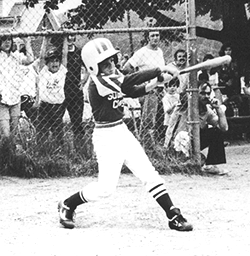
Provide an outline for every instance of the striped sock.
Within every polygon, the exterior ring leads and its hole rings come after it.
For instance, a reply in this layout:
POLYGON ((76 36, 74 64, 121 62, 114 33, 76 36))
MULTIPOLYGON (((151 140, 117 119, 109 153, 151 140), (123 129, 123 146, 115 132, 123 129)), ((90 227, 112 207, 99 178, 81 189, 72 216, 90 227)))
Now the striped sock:
POLYGON ((68 198, 64 201, 64 204, 68 206, 71 210, 75 210, 77 206, 87 202, 87 200, 83 197, 81 192, 78 192, 74 194, 68 198))
POLYGON ((171 199, 164 185, 165 184, 160 184, 152 188, 149 192, 153 197, 166 213, 167 216, 170 220, 172 218, 170 211, 173 206, 172 200, 171 199))

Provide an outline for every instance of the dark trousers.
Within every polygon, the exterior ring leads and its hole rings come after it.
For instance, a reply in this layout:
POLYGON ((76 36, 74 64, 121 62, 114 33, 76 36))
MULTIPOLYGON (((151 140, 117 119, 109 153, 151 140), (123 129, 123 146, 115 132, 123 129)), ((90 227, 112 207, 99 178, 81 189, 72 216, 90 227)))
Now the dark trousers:
POLYGON ((52 135, 56 140, 59 144, 63 144, 63 121, 64 109, 63 104, 50 104, 45 102, 41 102, 38 113, 37 135, 37 139, 39 144, 44 142, 46 141, 48 137, 50 132, 52 132, 52 135))
POLYGON ((156 112, 155 127, 155 140, 159 142, 163 142, 165 137, 165 134, 166 130, 164 124, 164 111, 163 104, 161 100, 158 100, 157 113, 156 112))
POLYGON ((37 117, 37 108, 34 108, 33 106, 35 102, 35 98, 31 98, 31 97, 27 95, 23 95, 22 97, 21 95, 21 111, 24 111, 26 115, 31 121, 34 125, 35 124, 37 117))
POLYGON ((216 128, 208 128, 206 129, 201 129, 200 132, 200 144, 201 150, 202 150, 208 147, 208 152, 206 162, 207 165, 211 165, 220 164, 226 163, 225 149, 224 144, 224 138, 223 133, 220 129, 216 128))
POLYGON ((77 94, 76 94, 73 92, 70 93, 66 92, 65 93, 65 100, 63 104, 64 105, 64 109, 68 111, 72 127, 72 129, 74 136, 75 137, 79 136, 84 135, 84 129, 82 121, 84 105, 84 99, 82 91, 79 90, 77 94))

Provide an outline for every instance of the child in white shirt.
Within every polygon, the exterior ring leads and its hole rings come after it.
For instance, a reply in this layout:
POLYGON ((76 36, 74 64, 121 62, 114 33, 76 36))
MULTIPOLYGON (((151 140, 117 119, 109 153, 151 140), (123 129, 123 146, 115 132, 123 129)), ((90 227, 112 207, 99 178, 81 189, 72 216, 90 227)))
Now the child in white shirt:
POLYGON ((174 78, 167 83, 165 83, 166 92, 162 100, 163 104, 164 114, 164 130, 166 131, 169 124, 170 117, 173 112, 174 109, 178 102, 180 97, 178 92, 177 91, 178 86, 179 88, 180 82, 178 78, 174 78))
POLYGON ((38 117, 37 128, 38 144, 41 146, 48 138, 50 131, 58 144, 59 145, 63 145, 63 120, 64 110, 63 103, 65 99, 64 91, 64 87, 67 70, 66 65, 66 60, 65 56, 67 53, 67 49, 64 41, 63 53, 59 52, 57 48, 52 48, 47 51, 44 58, 43 56, 46 48, 47 41, 45 40, 42 47, 41 56, 39 62, 40 67, 42 66, 42 62, 45 61, 45 64, 39 73, 38 90, 38 95, 37 97, 39 102, 38 117))

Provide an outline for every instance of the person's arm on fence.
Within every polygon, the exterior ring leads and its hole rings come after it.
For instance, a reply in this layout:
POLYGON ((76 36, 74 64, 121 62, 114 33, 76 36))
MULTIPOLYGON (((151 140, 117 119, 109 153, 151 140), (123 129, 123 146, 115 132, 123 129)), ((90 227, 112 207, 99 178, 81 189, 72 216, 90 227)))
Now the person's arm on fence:
POLYGON ((39 85, 39 74, 42 69, 43 68, 45 64, 45 60, 46 50, 48 42, 48 37, 44 36, 43 39, 41 47, 40 55, 38 59, 34 62, 33 68, 34 68, 37 74, 36 81, 36 99, 34 105, 34 107, 38 107, 39 103, 40 103, 39 88, 38 83, 39 85))
POLYGON ((24 59, 22 60, 22 64, 27 65, 31 64, 34 60, 34 56, 33 51, 31 45, 31 38, 29 37, 27 37, 23 39, 25 43, 26 51, 26 55, 24 59))
POLYGON ((67 35, 64 36, 62 51, 62 65, 65 67, 67 67, 67 63, 68 47, 68 42, 67 35))
POLYGON ((46 35, 45 37, 44 35, 42 43, 41 48, 39 59, 38 70, 37 69, 38 73, 39 73, 44 66, 45 64, 45 60, 46 50, 48 42, 48 38, 49 39, 46 35))

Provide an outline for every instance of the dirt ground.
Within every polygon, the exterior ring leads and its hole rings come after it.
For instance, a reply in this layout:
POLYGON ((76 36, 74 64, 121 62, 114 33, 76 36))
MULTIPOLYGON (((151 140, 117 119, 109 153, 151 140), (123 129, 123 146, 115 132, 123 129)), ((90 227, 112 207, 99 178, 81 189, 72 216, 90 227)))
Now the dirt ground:
POLYGON ((116 193, 110 198, 98 203, 82 205, 77 209, 76 228, 72 230, 61 228, 58 222, 57 205, 58 200, 76 192, 86 184, 95 179, 91 177, 51 179, 24 179, 5 177, 0 177, 1 200, 0 223, 0 255, 7 256, 34 256, 38 255, 49 256, 122 256, 126 255, 161 256, 171 255, 200 256, 234 255, 241 256, 249 255, 250 244, 250 144, 241 146, 230 146, 226 148, 227 153, 229 176, 213 176, 205 177, 176 174, 164 176, 170 194, 176 205, 180 207, 184 215, 194 226, 194 230, 190 232, 178 232, 169 229, 164 212, 159 208, 154 200, 147 194, 139 181, 133 175, 122 175, 116 193))

